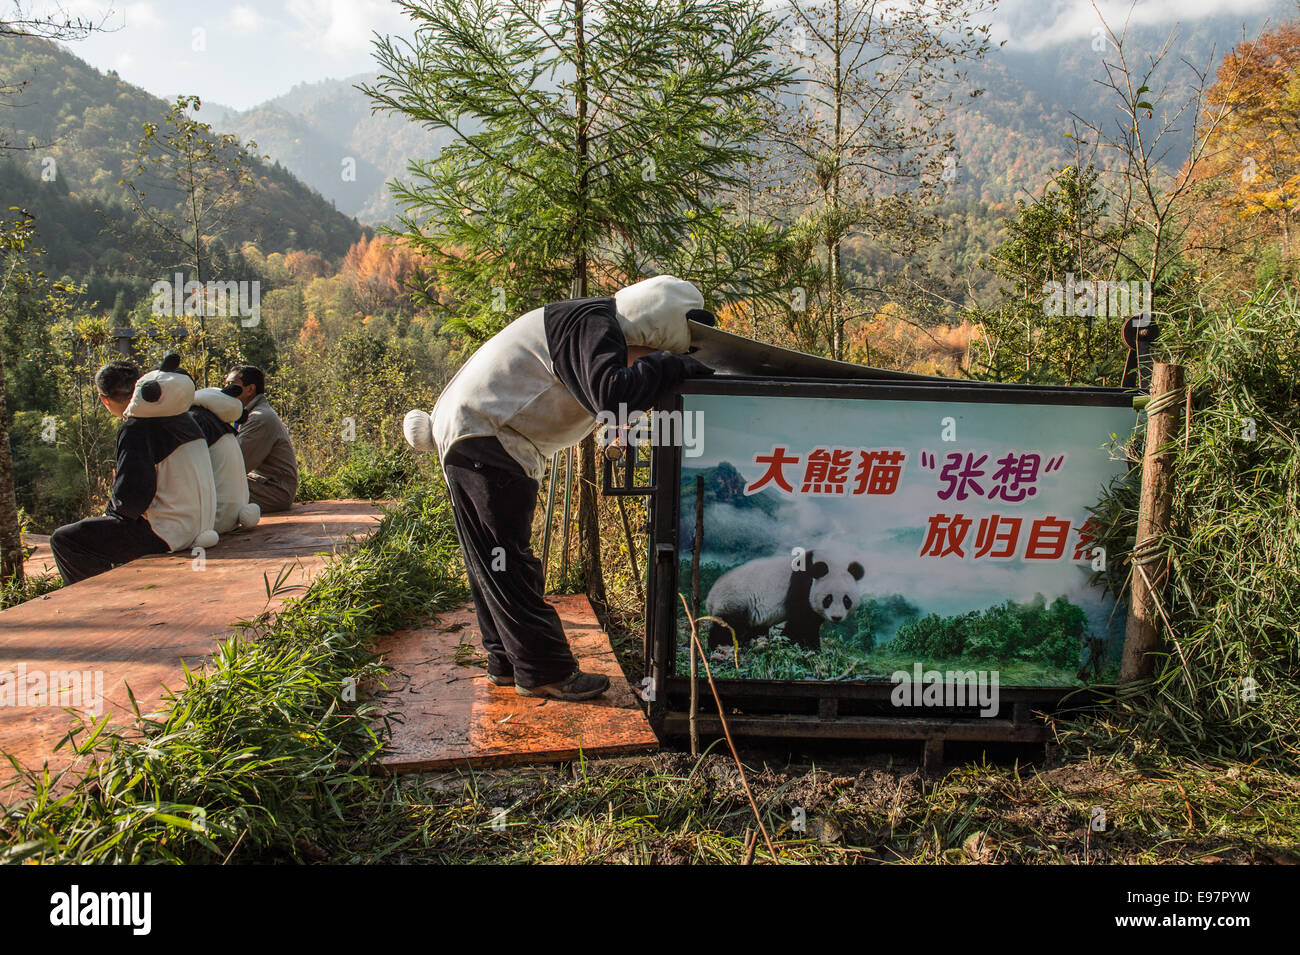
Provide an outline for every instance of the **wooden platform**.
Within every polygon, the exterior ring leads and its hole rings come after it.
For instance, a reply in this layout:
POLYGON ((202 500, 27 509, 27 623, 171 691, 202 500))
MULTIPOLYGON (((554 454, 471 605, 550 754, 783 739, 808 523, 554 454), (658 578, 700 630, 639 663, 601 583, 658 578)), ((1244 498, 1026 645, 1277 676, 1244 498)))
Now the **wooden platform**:
POLYGON ((610 676, 611 689, 602 697, 587 702, 571 703, 518 696, 513 687, 497 687, 489 682, 472 604, 442 615, 435 624, 390 635, 381 641, 380 649, 392 670, 378 696, 388 704, 396 723, 380 767, 392 773, 464 767, 562 761, 578 757, 656 750, 658 743, 584 594, 547 598, 557 609, 580 668, 610 676))
MULTIPOLYGON (((251 619, 298 593, 328 555, 353 535, 364 536, 379 522, 379 509, 364 501, 325 501, 295 506, 288 512, 267 515, 255 529, 223 536, 220 544, 208 550, 203 570, 196 570, 188 552, 144 558, 0 612, 0 683, 14 681, 21 665, 30 674, 91 673, 102 682, 101 711, 120 715, 111 722, 125 724, 133 719, 124 685, 129 684, 144 713, 158 708, 165 687, 178 688, 183 684, 182 661, 193 668, 208 656, 235 621, 251 619), (285 585, 295 588, 268 601, 265 578, 274 583, 284 567, 292 568, 285 585)), ((63 750, 52 752, 72 721, 64 706, 88 701, 47 700, 37 705, 0 705, 0 748, 33 769, 47 761, 53 771, 73 763, 63 750)), ((30 573, 41 573, 46 562, 52 566, 46 541, 28 538, 38 548, 25 563, 30 573)), ((8 779, 12 771, 5 760, 0 766, 0 779, 8 779)))

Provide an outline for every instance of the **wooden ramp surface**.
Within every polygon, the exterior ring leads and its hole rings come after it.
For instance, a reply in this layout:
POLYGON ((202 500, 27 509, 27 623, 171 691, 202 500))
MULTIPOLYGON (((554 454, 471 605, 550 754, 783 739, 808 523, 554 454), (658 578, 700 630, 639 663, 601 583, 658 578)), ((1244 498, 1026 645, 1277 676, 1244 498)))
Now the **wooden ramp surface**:
POLYGON ((48 535, 24 534, 23 539, 24 544, 33 550, 24 561, 24 574, 28 577, 37 577, 52 574, 57 574, 57 568, 50 550, 48 535))
MULTIPOLYGON (((380 520, 379 510, 368 502, 345 500, 296 505, 288 512, 266 515, 255 529, 227 535, 206 553, 205 568, 197 571, 188 552, 146 557, 0 612, 0 688, 25 669, 28 688, 38 688, 31 674, 59 674, 74 671, 103 674, 101 712, 114 712, 113 724, 128 724, 134 719, 124 685, 129 684, 144 713, 158 709, 164 686, 178 690, 183 684, 182 660, 192 668, 207 658, 235 621, 250 620, 298 593, 331 552, 351 535, 366 536, 380 520), (264 574, 273 584, 286 565, 293 569, 283 585, 295 588, 268 601, 264 574)), ((14 755, 29 769, 48 762, 53 771, 73 764, 66 748, 52 752, 73 721, 65 706, 86 701, 50 700, 47 693, 40 705, 0 705, 0 750, 14 755)), ((42 573, 46 562, 53 568, 46 539, 28 538, 37 548, 24 565, 29 572, 42 573)), ((0 769, 0 779, 12 778, 7 760, 0 769)))
POLYGON ((606 634, 600 629, 585 594, 546 598, 557 610, 580 668, 610 676, 611 688, 604 696, 588 702, 573 703, 518 696, 513 687, 497 687, 489 682, 472 604, 442 615, 436 623, 383 637, 380 647, 390 668, 386 688, 377 691, 394 718, 388 748, 379 763, 384 770, 395 773, 477 766, 563 761, 583 755, 609 755, 657 749, 658 743, 618 663, 606 634))

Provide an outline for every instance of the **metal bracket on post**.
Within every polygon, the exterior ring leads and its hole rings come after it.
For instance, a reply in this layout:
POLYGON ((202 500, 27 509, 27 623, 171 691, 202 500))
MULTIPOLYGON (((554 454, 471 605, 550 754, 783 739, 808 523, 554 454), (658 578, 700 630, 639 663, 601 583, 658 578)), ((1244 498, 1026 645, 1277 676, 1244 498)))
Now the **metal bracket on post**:
POLYGON ((603 469, 602 491, 605 495, 618 497, 650 495, 654 492, 652 461, 653 450, 649 442, 642 442, 636 439, 630 427, 625 426, 614 429, 612 437, 607 430, 601 454, 603 469))
POLYGON ((1121 332, 1127 351, 1121 383, 1125 389, 1149 391, 1152 359, 1150 345, 1159 337, 1159 327, 1151 313, 1144 313, 1136 316, 1131 316, 1124 321, 1121 332))

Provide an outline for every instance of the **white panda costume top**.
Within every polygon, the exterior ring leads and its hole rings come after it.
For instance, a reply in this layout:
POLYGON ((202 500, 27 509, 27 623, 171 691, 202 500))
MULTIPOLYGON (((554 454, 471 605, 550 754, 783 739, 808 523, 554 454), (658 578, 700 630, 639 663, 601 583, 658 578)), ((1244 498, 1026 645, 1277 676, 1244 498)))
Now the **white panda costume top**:
POLYGON ((125 410, 123 435, 119 443, 119 472, 115 478, 113 507, 121 512, 119 494, 143 497, 146 490, 153 488, 142 514, 153 530, 174 551, 217 545, 220 536, 214 530, 216 511, 216 491, 207 445, 197 423, 189 413, 195 392, 193 379, 179 368, 179 356, 169 353, 158 370, 142 375, 136 382, 132 397, 125 410), (123 441, 138 453, 129 458, 143 468, 152 459, 154 472, 122 473, 123 441))
POLYGON ((259 522, 261 514, 259 505, 250 501, 245 461, 233 426, 244 415, 244 407, 238 396, 239 386, 226 386, 230 389, 207 388, 196 391, 190 411, 200 428, 207 444, 215 484, 216 502, 215 530, 222 534, 231 532, 238 527, 251 528, 259 522))
POLYGON ((675 385, 687 374, 684 356, 691 346, 689 320, 714 325, 714 316, 704 309, 704 297, 693 284, 669 275, 659 275, 623 288, 613 296, 566 300, 536 308, 515 319, 474 353, 445 387, 430 414, 418 409, 408 412, 402 425, 406 441, 419 451, 437 448, 442 458, 461 438, 494 437, 531 478, 539 481, 552 454, 584 439, 595 428, 600 411, 617 412, 621 403, 630 411, 647 408, 665 388, 675 385), (627 366, 627 346, 643 346, 657 350, 627 366))

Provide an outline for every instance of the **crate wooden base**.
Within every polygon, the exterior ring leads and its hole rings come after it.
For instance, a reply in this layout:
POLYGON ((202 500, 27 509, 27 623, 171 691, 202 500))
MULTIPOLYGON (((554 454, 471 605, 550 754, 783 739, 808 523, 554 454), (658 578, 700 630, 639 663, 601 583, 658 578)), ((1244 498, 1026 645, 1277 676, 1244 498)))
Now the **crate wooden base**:
MULTIPOLYGON (((1030 719, 966 718, 954 719, 913 717, 846 716, 829 719, 811 715, 736 714, 727 717, 727 727, 733 737, 744 738, 897 741, 924 743, 924 765, 927 770, 936 770, 943 765, 944 743, 1045 743, 1049 738, 1048 727, 1040 721, 1030 719)), ((672 709, 663 716, 662 731, 666 736, 683 737, 689 736, 689 713, 672 709)), ((724 735, 717 715, 697 715, 696 725, 699 736, 712 738, 724 735)))

